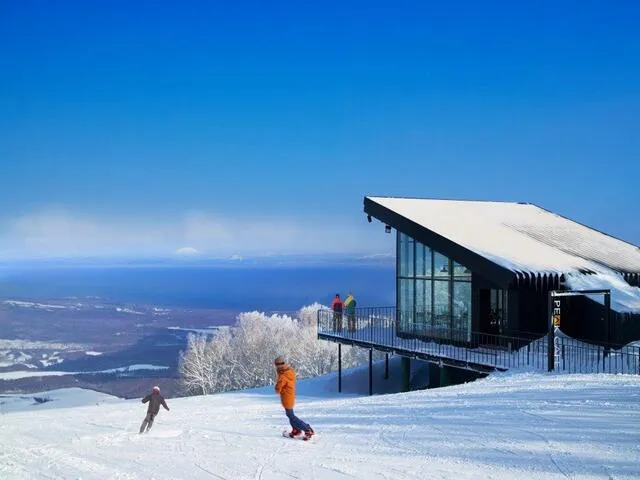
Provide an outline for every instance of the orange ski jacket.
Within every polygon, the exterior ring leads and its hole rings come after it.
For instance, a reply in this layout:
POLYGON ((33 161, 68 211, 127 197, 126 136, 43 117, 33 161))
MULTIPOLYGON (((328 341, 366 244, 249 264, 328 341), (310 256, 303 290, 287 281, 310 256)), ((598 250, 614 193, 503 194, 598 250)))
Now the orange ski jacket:
POLYGON ((285 368, 279 371, 275 387, 275 391, 280 394, 281 402, 285 409, 293 409, 295 404, 295 391, 296 373, 290 366, 286 366, 285 368))

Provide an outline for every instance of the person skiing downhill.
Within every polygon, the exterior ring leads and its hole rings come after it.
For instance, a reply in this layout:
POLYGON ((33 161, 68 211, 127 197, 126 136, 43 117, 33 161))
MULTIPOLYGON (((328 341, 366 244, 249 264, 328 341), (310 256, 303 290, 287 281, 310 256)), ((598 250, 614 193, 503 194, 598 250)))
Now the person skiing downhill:
POLYGON ((168 411, 170 410, 165 401, 162 395, 160 395, 160 390, 159 386, 153 386, 152 393, 146 396, 142 399, 142 403, 149 403, 146 416, 141 425, 139 433, 142 434, 145 430, 145 426, 147 432, 150 430, 153 424, 155 416, 159 413, 160 405, 161 405, 168 411))
POLYGON ((275 391, 280 394, 281 403, 285 410, 285 413, 289 420, 292 430, 287 436, 294 438, 304 432, 303 440, 309 440, 315 433, 311 426, 300 419, 295 415, 293 410, 295 403, 295 393, 296 375, 294 369, 287 364, 283 356, 279 356, 273 361, 277 371, 277 380, 275 386, 275 391))

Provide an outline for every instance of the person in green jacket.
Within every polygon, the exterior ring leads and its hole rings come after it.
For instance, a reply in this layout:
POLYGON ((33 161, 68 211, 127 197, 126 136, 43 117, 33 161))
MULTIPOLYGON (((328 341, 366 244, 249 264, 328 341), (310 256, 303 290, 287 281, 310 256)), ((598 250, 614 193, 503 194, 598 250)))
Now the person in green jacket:
POLYGON ((355 316, 356 303, 357 303, 351 291, 348 296, 344 302, 345 312, 347 316, 347 323, 349 332, 356 332, 356 314, 355 316))

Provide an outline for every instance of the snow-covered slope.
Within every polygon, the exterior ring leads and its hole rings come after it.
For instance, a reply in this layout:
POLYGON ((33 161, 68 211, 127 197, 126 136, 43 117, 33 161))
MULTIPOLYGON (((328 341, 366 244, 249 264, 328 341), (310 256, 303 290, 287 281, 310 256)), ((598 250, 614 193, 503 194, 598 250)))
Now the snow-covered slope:
POLYGON ((295 412, 315 428, 319 438, 309 443, 280 437, 287 421, 271 387, 247 392, 168 400, 171 412, 161 411, 150 434, 138 435, 137 431, 146 409, 139 401, 121 401, 54 410, 41 409, 5 414, 0 419, 0 479, 54 478, 239 479, 471 479, 565 478, 580 479, 640 478, 640 376, 585 375, 497 374, 476 382, 442 389, 371 397, 336 397, 326 379, 313 379, 300 385, 301 395, 295 412))
POLYGON ((0 394, 0 414, 4 414, 12 412, 39 412, 45 410, 76 407, 88 405, 100 405, 104 403, 118 403, 126 401, 110 395, 85 389, 77 388, 67 388, 27 394, 0 394))

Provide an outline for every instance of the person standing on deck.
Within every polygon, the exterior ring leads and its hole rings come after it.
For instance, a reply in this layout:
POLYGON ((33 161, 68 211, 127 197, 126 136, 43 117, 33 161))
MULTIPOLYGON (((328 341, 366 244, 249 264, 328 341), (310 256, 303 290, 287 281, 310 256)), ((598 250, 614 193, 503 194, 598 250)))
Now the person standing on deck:
POLYGON ((356 317, 355 313, 356 307, 356 301, 351 291, 349 294, 344 303, 345 311, 347 318, 348 331, 352 333, 356 331, 356 317))
POLYGON ((342 318, 344 305, 340 297, 339 293, 336 293, 335 297, 332 303, 333 317, 333 327, 334 333, 342 333, 342 318))

